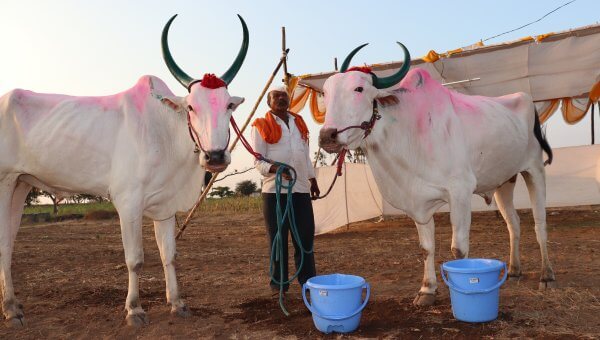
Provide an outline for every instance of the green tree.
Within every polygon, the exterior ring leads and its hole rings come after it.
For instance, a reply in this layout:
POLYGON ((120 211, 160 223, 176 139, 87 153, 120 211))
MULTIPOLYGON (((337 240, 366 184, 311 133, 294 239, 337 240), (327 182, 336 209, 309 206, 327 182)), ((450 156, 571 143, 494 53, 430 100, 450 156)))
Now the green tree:
POLYGON ((238 183, 237 184, 235 189, 235 193, 242 196, 249 196, 257 190, 257 184, 250 180, 245 180, 238 183))
POLYGON ((227 186, 216 186, 218 187, 213 187, 212 191, 209 194, 210 197, 218 197, 222 198, 226 197, 230 197, 234 195, 234 192, 230 190, 231 189, 227 186))
POLYGON ((43 195, 42 194, 42 191, 34 187, 34 188, 31 189, 26 198, 25 203, 26 206, 31 206, 31 205, 39 203, 39 196, 43 195))
POLYGON ((318 151, 314 153, 314 161, 320 166, 327 166, 328 157, 327 156, 320 148, 318 151))

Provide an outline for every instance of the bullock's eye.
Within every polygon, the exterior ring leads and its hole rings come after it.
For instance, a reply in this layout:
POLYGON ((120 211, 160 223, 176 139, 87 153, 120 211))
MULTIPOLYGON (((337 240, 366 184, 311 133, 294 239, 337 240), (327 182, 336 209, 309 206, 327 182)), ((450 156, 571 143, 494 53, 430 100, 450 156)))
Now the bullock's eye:
POLYGON ((192 111, 193 112, 194 111, 192 106, 190 105, 188 105, 188 111, 192 111))
POLYGON ((229 110, 233 110, 234 106, 234 104, 233 103, 229 103, 227 109, 229 110))
POLYGON ((361 93, 363 92, 363 87, 358 87, 354 89, 356 90, 354 91, 361 93))

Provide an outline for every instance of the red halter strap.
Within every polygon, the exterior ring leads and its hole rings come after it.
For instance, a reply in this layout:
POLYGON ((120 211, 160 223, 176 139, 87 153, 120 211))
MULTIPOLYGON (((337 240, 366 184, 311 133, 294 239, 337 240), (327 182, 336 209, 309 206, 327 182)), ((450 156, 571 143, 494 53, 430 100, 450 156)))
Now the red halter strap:
POLYGON ((364 134, 363 139, 364 139, 371 133, 376 121, 380 119, 381 119, 381 114, 380 116, 378 110, 377 101, 373 99, 373 110, 372 115, 369 121, 364 121, 359 125, 357 125, 349 126, 341 130, 337 130, 334 134, 335 135, 339 134, 345 131, 350 129, 357 128, 363 130, 364 130, 364 134))

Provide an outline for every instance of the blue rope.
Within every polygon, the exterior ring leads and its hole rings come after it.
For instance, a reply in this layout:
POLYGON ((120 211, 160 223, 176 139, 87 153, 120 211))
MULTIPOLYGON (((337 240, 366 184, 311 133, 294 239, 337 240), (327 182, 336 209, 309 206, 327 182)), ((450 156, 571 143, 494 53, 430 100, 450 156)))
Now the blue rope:
POLYGON ((270 259, 269 274, 272 281, 279 285, 279 303, 280 307, 286 316, 289 316, 289 312, 284 308, 283 301, 284 286, 289 284, 299 275, 304 263, 304 255, 312 253, 314 248, 309 250, 304 249, 295 221, 295 214, 293 206, 292 193, 297 178, 297 174, 294 168, 284 163, 278 162, 271 163, 278 166, 275 176, 276 198, 276 210, 277 232, 273 240, 270 259), (283 262, 284 256, 283 234, 282 230, 287 218, 292 236, 301 250, 301 257, 300 264, 292 277, 283 282, 284 269, 287 264, 283 262), (283 211, 280 204, 282 189, 287 191, 286 205, 283 211), (274 263, 279 261, 279 272, 280 281, 274 277, 274 263), (283 173, 287 173, 292 178, 286 186, 283 182, 283 173))

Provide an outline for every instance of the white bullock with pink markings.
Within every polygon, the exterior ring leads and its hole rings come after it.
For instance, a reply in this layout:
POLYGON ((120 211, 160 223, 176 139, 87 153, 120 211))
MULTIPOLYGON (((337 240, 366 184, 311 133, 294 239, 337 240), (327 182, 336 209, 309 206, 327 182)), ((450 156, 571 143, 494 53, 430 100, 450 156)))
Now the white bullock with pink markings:
POLYGON ((234 110, 244 99, 230 96, 227 87, 240 69, 248 49, 248 30, 242 18, 243 40, 238 56, 220 79, 209 73, 201 80, 194 80, 179 68, 171 56, 167 41, 169 28, 175 16, 164 27, 162 35, 163 56, 170 71, 190 93, 184 97, 176 97, 160 79, 152 76, 143 76, 134 87, 116 95, 101 97, 75 97, 63 95, 41 94, 23 90, 13 90, 0 98, 0 218, 0 280, 2 287, 2 307, 5 318, 16 326, 24 324, 23 310, 15 295, 11 274, 11 260, 14 243, 21 219, 25 198, 33 186, 65 197, 78 192, 110 197, 119 214, 129 280, 128 292, 125 306, 128 324, 141 325, 148 322, 139 300, 139 276, 144 260, 142 241, 142 215, 154 219, 154 229, 165 273, 167 302, 171 305, 171 312, 185 317, 191 313, 179 295, 174 265, 175 249, 175 213, 191 208, 200 193, 205 171, 223 171, 231 161, 227 149, 229 138, 229 121, 234 110))
POLYGON ((552 152, 541 132, 539 120, 530 96, 522 92, 500 97, 467 96, 445 88, 422 69, 409 70, 410 56, 404 45, 398 43, 405 53, 404 65, 397 73, 385 78, 378 77, 365 67, 348 68, 352 58, 364 44, 352 51, 343 63, 340 73, 332 76, 325 82, 324 90, 327 115, 319 139, 320 146, 329 152, 338 152, 343 148, 354 149, 359 147, 364 150, 383 198, 395 207, 402 210, 416 222, 421 246, 424 250, 424 276, 420 290, 414 302, 417 306, 434 304, 437 286, 434 257, 435 247, 433 214, 444 204, 449 203, 453 235, 451 249, 455 258, 463 258, 469 255, 469 234, 471 219, 471 197, 474 193, 483 196, 489 204, 492 193, 508 226, 510 237, 510 258, 509 275, 514 278, 520 276, 519 242, 520 234, 519 218, 513 205, 513 191, 517 174, 523 175, 530 194, 537 238, 541 250, 542 266, 540 282, 540 289, 555 286, 555 277, 548 258, 545 204, 545 177, 543 151, 548 155, 547 164, 552 161, 552 152))

